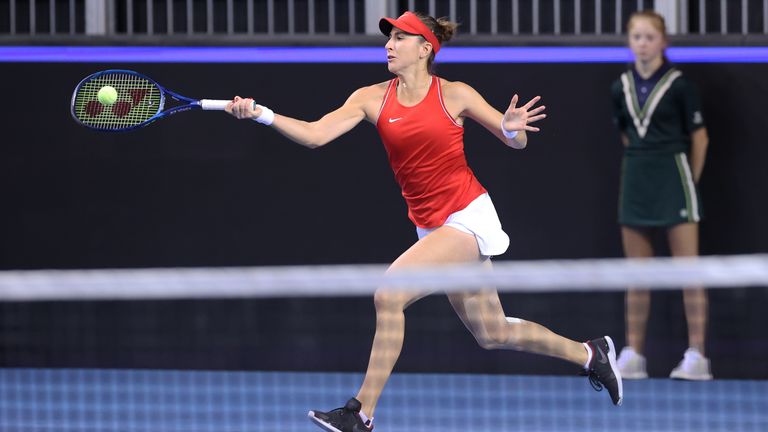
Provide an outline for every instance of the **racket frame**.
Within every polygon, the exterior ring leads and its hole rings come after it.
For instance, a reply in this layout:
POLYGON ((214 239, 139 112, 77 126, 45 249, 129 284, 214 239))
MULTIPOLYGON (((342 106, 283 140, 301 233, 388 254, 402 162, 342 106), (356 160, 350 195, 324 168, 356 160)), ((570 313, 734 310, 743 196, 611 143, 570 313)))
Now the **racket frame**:
POLYGON ((205 109, 218 110, 224 110, 222 105, 230 101, 210 100, 203 99, 201 100, 189 98, 167 89, 151 78, 136 71, 119 69, 109 69, 94 73, 82 79, 75 88, 72 95, 70 112, 76 122, 85 127, 94 130, 105 132, 125 132, 144 127, 153 122, 161 118, 180 112, 196 109, 204 109, 204 104, 206 105, 205 109), (108 129, 92 126, 84 123, 77 116, 75 103, 80 89, 87 83, 103 75, 119 73, 131 75, 147 80, 159 90, 160 94, 160 100, 156 113, 148 119, 135 125, 116 129, 108 129), (163 111, 166 100, 166 95, 179 102, 186 102, 186 104, 175 106, 163 111))

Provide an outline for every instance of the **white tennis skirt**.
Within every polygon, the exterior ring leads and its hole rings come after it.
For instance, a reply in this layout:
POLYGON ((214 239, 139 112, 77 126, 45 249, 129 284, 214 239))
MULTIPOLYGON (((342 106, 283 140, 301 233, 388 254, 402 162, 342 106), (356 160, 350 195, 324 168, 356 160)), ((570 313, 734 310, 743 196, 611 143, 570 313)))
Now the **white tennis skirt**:
MULTIPOLYGON (((475 236, 481 254, 485 256, 494 256, 503 254, 509 246, 510 241, 508 236, 503 230, 495 208, 487 192, 475 199, 465 208, 450 215, 442 226, 450 226, 461 231, 475 236)), ((419 240, 439 227, 431 228, 424 228, 416 227, 419 240)))

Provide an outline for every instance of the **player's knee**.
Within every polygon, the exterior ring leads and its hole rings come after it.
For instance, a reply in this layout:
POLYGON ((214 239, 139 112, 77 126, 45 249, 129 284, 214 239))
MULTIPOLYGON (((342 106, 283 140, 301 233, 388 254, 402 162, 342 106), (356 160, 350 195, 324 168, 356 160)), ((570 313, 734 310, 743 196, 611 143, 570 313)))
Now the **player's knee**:
POLYGON ((374 297, 374 303, 376 310, 380 312, 385 311, 392 311, 403 310, 405 306, 405 296, 399 293, 388 290, 380 289, 375 292, 374 297))
POLYGON ((512 318, 508 318, 506 324, 493 329, 485 329, 475 336, 480 346, 485 349, 499 349, 526 350, 531 342, 532 334, 524 328, 525 322, 521 320, 512 318))
POLYGON ((480 347, 486 350, 493 350, 498 349, 502 347, 502 345, 499 341, 492 338, 481 337, 476 339, 480 347))
POLYGON ((475 334, 475 338, 481 348, 488 350, 493 350, 507 347, 508 343, 508 336, 502 331, 490 332, 486 330, 488 329, 483 329, 479 334, 475 334))

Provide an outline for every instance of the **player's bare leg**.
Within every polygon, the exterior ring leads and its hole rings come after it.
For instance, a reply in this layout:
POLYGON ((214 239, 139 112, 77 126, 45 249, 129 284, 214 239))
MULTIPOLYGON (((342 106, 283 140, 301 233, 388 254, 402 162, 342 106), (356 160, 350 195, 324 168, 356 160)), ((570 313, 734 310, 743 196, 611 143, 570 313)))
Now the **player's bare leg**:
MULTIPOLYGON (((368 419, 373 417, 378 400, 389 378, 402 349, 405 325, 404 310, 411 304, 429 293, 426 292, 406 292, 381 289, 375 293, 374 299, 377 315, 377 325, 365 379, 356 398, 350 399, 344 407, 329 412, 309 411, 310 419, 326 430, 341 430, 356 427, 360 430, 373 427, 368 419)), ((446 264, 480 262, 480 255, 475 237, 450 227, 440 227, 421 239, 399 257, 390 267, 388 271, 392 272, 408 268, 446 264)))
MULTIPOLYGON (((615 365, 615 348, 611 339, 607 336, 584 343, 577 342, 559 335, 539 324, 516 318, 506 318, 497 291, 492 288, 473 292, 448 294, 450 301, 459 316, 481 346, 486 349, 509 349, 556 357, 569 361, 585 368, 585 374, 590 375, 592 384, 596 389, 607 388, 614 404, 621 404, 623 396, 623 388, 620 374, 615 365)), ((489 259, 484 264, 490 268, 491 264, 489 259)))

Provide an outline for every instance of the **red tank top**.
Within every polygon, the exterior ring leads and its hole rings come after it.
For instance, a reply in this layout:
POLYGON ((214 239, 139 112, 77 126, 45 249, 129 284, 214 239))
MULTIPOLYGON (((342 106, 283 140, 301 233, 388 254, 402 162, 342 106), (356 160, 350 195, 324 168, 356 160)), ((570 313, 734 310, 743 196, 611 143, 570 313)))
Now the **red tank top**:
POLYGON ((415 106, 405 107, 398 102, 396 93, 399 78, 391 79, 385 95, 377 122, 377 128, 387 151, 390 164, 408 206, 408 215, 417 227, 430 228, 441 226, 452 213, 463 209, 476 198, 486 192, 469 167, 465 158, 463 140, 464 128, 456 123, 447 111, 443 102, 439 77, 434 75, 426 97, 415 106))

